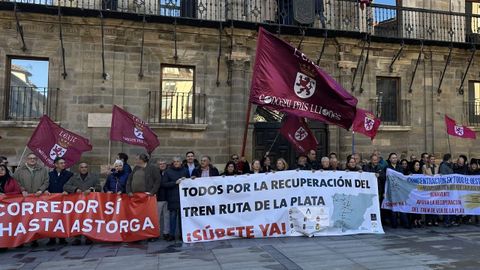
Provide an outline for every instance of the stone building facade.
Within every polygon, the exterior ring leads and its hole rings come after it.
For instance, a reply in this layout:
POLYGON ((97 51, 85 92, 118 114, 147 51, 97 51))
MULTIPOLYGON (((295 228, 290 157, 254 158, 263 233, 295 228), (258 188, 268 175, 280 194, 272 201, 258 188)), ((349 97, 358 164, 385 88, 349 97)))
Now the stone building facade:
MULTIPOLYGON (((153 156, 169 158, 193 150, 199 155, 211 155, 214 164, 222 167, 232 153, 239 153, 241 149, 257 35, 256 25, 250 22, 224 21, 221 28, 218 22, 198 20, 193 21, 149 15, 143 24, 141 14, 120 15, 104 11, 103 20, 91 12, 83 14, 74 8, 66 8, 62 11, 61 24, 65 54, 65 79, 64 74, 59 17, 46 9, 30 9, 26 4, 16 16, 22 28, 26 51, 21 50, 23 45, 11 3, 0 2, 0 112, 0 154, 8 157, 11 164, 17 164, 26 144, 38 122, 34 119, 8 118, 9 73, 10 61, 16 57, 49 59, 48 88, 58 90, 48 98, 52 100, 46 112, 63 127, 89 138, 94 148, 82 157, 97 169, 111 163, 117 152, 125 152, 132 155, 143 151, 141 148, 116 142, 109 143, 108 136, 112 105, 117 104, 148 122, 160 139, 160 146, 153 152, 153 156), (169 98, 165 91, 169 86, 167 78, 168 68, 174 73, 181 69, 193 72, 192 80, 184 79, 185 93, 194 92, 193 96, 169 98), (172 111, 180 111, 181 117, 167 110, 169 106, 172 111)), ((360 135, 355 136, 355 151, 367 155, 377 148, 385 155, 393 151, 406 155, 428 152, 440 155, 449 151, 443 116, 447 114, 468 126, 478 126, 476 100, 475 82, 480 80, 480 58, 475 54, 464 81, 464 94, 459 94, 459 88, 467 67, 473 45, 465 37, 465 21, 472 18, 465 16, 462 28, 455 22, 454 42, 445 41, 445 35, 428 37, 407 35, 407 22, 396 23, 396 28, 387 28, 401 36, 383 36, 372 33, 369 49, 364 40, 367 22, 362 22, 367 11, 360 11, 353 14, 359 22, 351 31, 329 29, 327 38, 319 27, 307 28, 302 42, 302 51, 312 59, 316 59, 324 45, 320 66, 324 69, 358 98, 360 107, 384 114, 387 118, 374 141, 360 135), (392 103, 381 102, 387 92, 394 96, 392 103), (445 74, 439 91, 439 85, 445 68, 445 74), (368 62, 364 66, 365 59, 368 50, 368 62), (385 115, 389 109, 392 115, 385 115)), ((352 150, 352 132, 328 125, 322 152, 337 152, 343 160, 352 150)), ((475 141, 452 138, 450 142, 453 154, 464 153, 471 157, 480 155, 480 147, 475 141)), ((252 107, 246 151, 246 159, 261 158, 255 148, 255 122, 261 119, 252 107)), ((450 8, 449 1, 431 1, 430 6, 416 6, 421 1, 403 0, 404 6, 446 11, 450 8)), ((302 38, 297 27, 285 26, 280 28, 280 36, 296 46, 302 38)), ((453 4, 455 12, 465 13, 465 4, 459 0, 459 4, 453 4)), ((371 23, 376 26, 389 25, 392 18, 388 17, 381 22, 371 23)), ((269 31, 278 31, 279 26, 265 25, 269 31)), ((444 23, 434 30, 442 32, 441 28, 449 23, 444 23)), ((334 22, 327 17, 327 27, 334 22)), ((324 12, 335 8, 324 6, 324 12)))

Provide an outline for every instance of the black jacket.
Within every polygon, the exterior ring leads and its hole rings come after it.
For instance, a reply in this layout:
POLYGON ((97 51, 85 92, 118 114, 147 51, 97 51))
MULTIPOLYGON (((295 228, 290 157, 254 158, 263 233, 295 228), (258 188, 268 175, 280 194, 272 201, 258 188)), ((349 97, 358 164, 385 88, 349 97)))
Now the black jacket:
POLYGON ((64 186, 69 180, 73 175, 73 173, 64 169, 61 172, 59 176, 56 170, 49 172, 49 185, 47 190, 51 193, 62 193, 64 190, 64 186))
POLYGON ((456 164, 454 164, 453 169, 454 173, 458 174, 467 175, 468 173, 468 167, 465 163, 463 166, 460 166, 456 164))
MULTIPOLYGON (((191 177, 193 174, 193 170, 191 176, 190 173, 188 169, 188 167, 187 160, 183 160, 182 165, 182 167, 186 168, 187 172, 189 173, 189 177, 191 177)), ((194 159, 194 168, 195 166, 194 170, 201 165, 200 164, 197 159, 194 159)))
POLYGON ((180 208, 179 185, 175 182, 182 177, 189 178, 189 174, 187 169, 183 167, 177 168, 171 167, 166 170, 162 179, 162 187, 166 187, 166 199, 168 203, 168 210, 179 210, 180 208))
MULTIPOLYGON (((157 201, 166 201, 166 189, 163 185, 158 189, 157 196, 157 201)), ((161 171, 160 169, 160 173, 163 179, 165 172, 166 171, 161 171)))
POLYGON ((309 159, 307 159, 307 162, 310 168, 311 169, 315 170, 319 170, 321 166, 320 167, 320 163, 316 160, 312 161, 309 159))
MULTIPOLYGON (((220 175, 218 169, 214 167, 211 165, 209 165, 209 176, 218 176, 220 175)), ((196 167, 193 171, 191 176, 200 177, 202 176, 202 171, 201 167, 196 167)))

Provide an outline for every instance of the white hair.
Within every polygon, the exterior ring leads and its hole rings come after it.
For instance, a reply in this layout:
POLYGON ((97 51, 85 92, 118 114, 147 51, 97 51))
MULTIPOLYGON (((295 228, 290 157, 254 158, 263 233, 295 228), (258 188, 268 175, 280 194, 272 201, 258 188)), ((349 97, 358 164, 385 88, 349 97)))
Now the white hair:
POLYGON ((114 165, 113 163, 114 166, 119 165, 123 167, 124 164, 122 160, 115 160, 114 165))

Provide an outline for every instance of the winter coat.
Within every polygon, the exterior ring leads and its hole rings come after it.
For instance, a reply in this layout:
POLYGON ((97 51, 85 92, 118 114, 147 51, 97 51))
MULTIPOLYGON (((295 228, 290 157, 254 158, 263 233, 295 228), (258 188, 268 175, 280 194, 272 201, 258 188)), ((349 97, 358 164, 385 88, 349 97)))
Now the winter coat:
POLYGON ((9 178, 6 182, 2 191, 1 189, 0 192, 8 195, 10 194, 14 195, 15 194, 21 194, 21 188, 17 182, 14 178, 9 178))
MULTIPOLYGON (((152 194, 156 194, 161 185, 161 181, 162 177, 161 177, 159 168, 155 166, 151 165, 147 165, 144 169, 145 169, 145 191, 150 193, 152 194)), ((132 190, 132 184, 133 176, 137 170, 141 169, 140 167, 136 166, 128 177, 126 187, 126 192, 131 194, 132 190)))
POLYGON ((73 175, 73 173, 64 169, 60 173, 60 174, 55 170, 49 172, 49 182, 48 191, 51 193, 62 193, 64 190, 64 186, 69 180, 73 175))
MULTIPOLYGON (((211 165, 209 165, 209 176, 218 176, 220 175, 218 169, 214 167, 211 165)), ((200 177, 202 177, 202 171, 201 167, 196 167, 193 171, 191 176, 200 177)))
POLYGON ((29 193, 35 193, 38 191, 45 191, 49 186, 49 178, 48 169, 44 167, 37 164, 33 169, 33 172, 28 169, 26 165, 23 165, 16 170, 13 176, 13 178, 17 181, 20 186, 22 191, 26 191, 29 193))
POLYGON ((443 175, 447 175, 455 173, 454 172, 452 166, 452 164, 447 162, 442 162, 440 165, 439 170, 439 174, 443 175))
POLYGON ((168 204, 168 210, 180 210, 180 206, 179 185, 175 182, 181 178, 189 178, 188 170, 183 167, 177 168, 171 167, 166 170, 162 179, 162 187, 166 187, 166 197, 168 204))
POLYGON ((193 164, 194 164, 194 168, 192 171, 192 174, 190 174, 189 168, 187 162, 187 160, 183 160, 182 165, 182 167, 186 168, 186 169, 189 174, 189 176, 190 178, 193 174, 193 170, 195 170, 195 168, 199 167, 200 165, 200 164, 197 159, 194 159, 193 164))
MULTIPOLYGON (((162 185, 161 185, 157 192, 157 201, 164 201, 168 200, 166 198, 167 189, 162 185)), ((161 177, 163 178, 164 176, 165 171, 162 171, 160 170, 161 177)))
POLYGON ((79 190, 84 191, 91 189, 89 188, 94 188, 95 193, 96 192, 100 192, 102 189, 100 183, 100 181, 98 175, 90 173, 88 173, 84 180, 81 176, 80 174, 76 174, 72 177, 70 179, 64 186, 64 191, 69 192, 67 193, 72 193, 76 192, 77 189, 81 189, 79 190))
POLYGON ((107 179, 103 188, 104 192, 111 192, 116 193, 120 191, 123 193, 126 193, 126 185, 129 174, 124 170, 118 172, 114 169, 113 168, 110 175, 108 175, 107 179))

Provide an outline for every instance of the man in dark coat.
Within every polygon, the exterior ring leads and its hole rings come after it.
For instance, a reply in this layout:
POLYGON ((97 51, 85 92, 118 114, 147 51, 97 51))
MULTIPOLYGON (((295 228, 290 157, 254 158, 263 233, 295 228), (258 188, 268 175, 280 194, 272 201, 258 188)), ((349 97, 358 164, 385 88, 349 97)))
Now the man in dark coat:
POLYGON ((132 172, 129 176, 127 180, 126 190, 129 196, 131 196, 135 193, 140 192, 144 192, 153 197, 158 191, 161 185, 161 177, 160 172, 157 167, 148 163, 149 159, 148 155, 143 153, 138 155, 136 161, 136 165, 132 172))
POLYGON ((196 158, 195 159, 195 155, 193 151, 188 151, 186 154, 186 159, 182 162, 182 166, 186 168, 189 173, 189 177, 191 177, 194 169, 197 168, 200 164, 196 158))
POLYGON ((211 164, 211 158, 208 156, 203 156, 201 159, 200 166, 194 169, 191 176, 192 178, 201 177, 219 176, 219 170, 212 165, 211 164))
POLYGON ((318 170, 320 169, 320 165, 317 159, 317 154, 315 149, 311 149, 310 151, 309 149, 307 156, 308 156, 308 160, 307 160, 309 167, 313 170, 318 170))
MULTIPOLYGON (((49 172, 49 185, 47 189, 48 193, 64 193, 64 186, 70 179, 73 175, 73 173, 65 169, 66 164, 64 159, 60 157, 56 157, 54 161, 55 169, 49 172)), ((56 238, 51 238, 46 245, 56 245, 56 238)), ((64 238, 60 238, 59 241, 60 244, 65 244, 67 243, 64 238)))
MULTIPOLYGON (((102 188, 100 184, 99 176, 88 171, 88 164, 84 162, 79 164, 79 173, 74 175, 70 179, 64 186, 64 191, 70 193, 70 194, 75 193, 83 193, 87 195, 91 192, 101 192, 102 188)), ((72 244, 72 245, 76 246, 81 244, 81 236, 76 236, 72 244)), ((85 238, 85 244, 89 245, 93 243, 89 238, 85 238)))
MULTIPOLYGON (((182 162, 180 157, 173 158, 172 166, 166 170, 162 179, 162 187, 166 187, 166 196, 168 204, 168 209, 170 212, 170 237, 166 240, 171 241, 175 240, 176 231, 177 223, 177 217, 181 223, 180 214, 180 206, 179 185, 182 180, 189 177, 188 171, 182 166, 182 162)), ((182 225, 179 225, 180 230, 182 225)))
MULTIPOLYGON (((162 184, 157 193, 157 208, 160 224, 162 224, 161 228, 163 229, 163 236, 164 240, 170 239, 170 216, 168 208, 167 195, 167 190, 162 184)), ((159 169, 161 176, 163 177, 165 173, 168 168, 166 161, 163 159, 158 159, 156 164, 159 169)))

